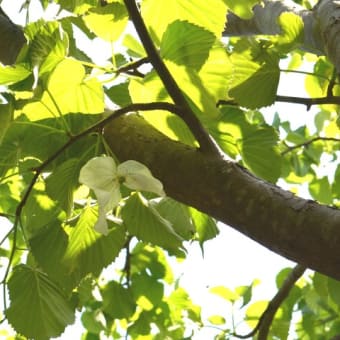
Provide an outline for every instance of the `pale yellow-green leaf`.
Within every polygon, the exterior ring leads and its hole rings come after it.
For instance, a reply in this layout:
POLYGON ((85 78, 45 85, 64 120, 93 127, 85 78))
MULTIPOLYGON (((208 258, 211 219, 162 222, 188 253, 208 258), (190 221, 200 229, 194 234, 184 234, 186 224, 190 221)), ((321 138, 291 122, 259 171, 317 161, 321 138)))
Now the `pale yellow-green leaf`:
POLYGON ((268 304, 268 301, 258 301, 249 306, 246 312, 246 321, 250 328, 254 328, 258 322, 259 319, 266 308, 268 304))
POLYGON ((226 287, 222 286, 217 286, 210 288, 210 292, 223 298, 224 299, 233 303, 234 302, 239 298, 239 295, 235 292, 226 287))
POLYGON ((304 39, 304 24, 302 18, 294 13, 284 12, 278 17, 278 22, 281 28, 281 33, 278 37, 276 41, 280 50, 284 51, 288 51, 293 48, 296 47, 302 43, 304 39))
POLYGON ((0 65, 0 85, 10 85, 25 79, 26 78, 31 74, 31 71, 29 70, 24 66, 19 64, 20 65, 10 66, 4 66, 0 65))
POLYGON ((246 20, 250 19, 253 15, 253 11, 252 10, 253 6, 260 2, 262 0, 236 0, 238 1, 232 0, 224 0, 224 1, 228 6, 231 11, 241 18, 246 20))
POLYGON ((189 1, 175 0, 168 0, 164 6, 164 2, 157 0, 144 0, 141 7, 143 16, 152 34, 159 43, 163 34, 169 24, 176 20, 184 20, 202 27, 215 34, 216 37, 220 37, 224 28, 226 16, 227 7, 222 0, 212 0, 208 1, 204 0, 189 1))
POLYGON ((76 112, 89 113, 99 113, 104 111, 104 94, 102 86, 97 79, 91 77, 85 74, 85 69, 80 62, 73 59, 65 59, 57 65, 50 77, 48 83, 48 93, 51 98, 48 100, 46 95, 46 104, 43 99, 43 103, 51 108, 54 112, 59 111, 62 113, 76 112))
POLYGON ((226 323, 226 321, 224 317, 220 315, 213 315, 209 317, 208 316, 208 320, 211 324, 216 325, 222 325, 226 323))
POLYGON ((128 15, 126 9, 124 5, 117 2, 100 8, 91 9, 88 14, 83 17, 83 19, 88 28, 96 34, 96 35, 104 40, 113 42, 117 40, 123 32, 125 28, 128 21, 128 15))

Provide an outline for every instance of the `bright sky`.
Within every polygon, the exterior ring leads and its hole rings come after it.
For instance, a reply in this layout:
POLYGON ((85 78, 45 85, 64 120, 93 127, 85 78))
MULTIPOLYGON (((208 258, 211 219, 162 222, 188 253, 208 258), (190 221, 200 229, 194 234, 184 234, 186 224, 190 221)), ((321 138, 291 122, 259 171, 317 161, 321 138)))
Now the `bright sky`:
MULTIPOLYGON (((176 271, 178 275, 182 275, 180 282, 189 292, 194 302, 203 306, 203 311, 207 311, 206 316, 219 313, 230 319, 229 310, 223 300, 208 293, 209 287, 221 285, 231 288, 241 285, 249 285, 255 278, 259 278, 262 282, 255 291, 255 298, 270 300, 276 292, 275 285, 275 276, 280 269, 289 266, 293 266, 291 262, 273 253, 227 226, 221 225, 221 233, 216 239, 205 244, 204 259, 198 244, 188 246, 188 257, 186 261, 176 265, 176 271)), ((302 105, 284 104, 277 104, 264 110, 267 119, 270 123, 274 113, 278 111, 286 119, 292 122, 292 126, 298 127, 313 118, 315 112, 306 110, 302 105)), ((283 95, 306 96, 304 89, 303 76, 296 76, 292 82, 292 75, 283 74, 280 85, 279 94, 283 95)), ((25 23, 25 13, 18 18, 17 13, 23 1, 19 0, 2 0, 2 7, 15 22, 21 24, 25 23)), ((79 338, 79 326, 67 327, 67 331, 59 338, 65 340, 79 338)), ((30 11, 31 15, 30 19, 35 20, 41 16, 39 8, 34 6, 36 1, 32 0, 31 5, 34 11, 30 11)), ((197 336, 194 340, 205 340, 211 337, 211 330, 207 329, 197 336)), ((95 47, 90 45, 91 51, 100 51, 101 55, 105 45, 97 41, 95 47)), ((46 15, 48 17, 56 13, 52 11, 46 15)), ((4 225, 0 220, 1 228, 4 225)))

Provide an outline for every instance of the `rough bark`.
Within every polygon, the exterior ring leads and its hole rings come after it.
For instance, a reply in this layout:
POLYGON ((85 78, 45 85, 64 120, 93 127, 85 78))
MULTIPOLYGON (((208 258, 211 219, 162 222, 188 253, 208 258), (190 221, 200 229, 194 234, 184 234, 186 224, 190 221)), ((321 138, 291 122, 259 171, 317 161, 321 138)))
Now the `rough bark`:
POLYGON ((340 280, 340 211, 329 207, 320 205, 312 201, 300 198, 278 187, 257 178, 244 169, 232 162, 215 157, 210 157, 192 148, 169 139, 156 130, 135 114, 118 119, 105 129, 105 135, 108 143, 115 155, 122 161, 129 159, 135 159, 147 165, 151 170, 163 183, 167 194, 175 199, 198 209, 229 225, 275 252, 301 264, 340 280))

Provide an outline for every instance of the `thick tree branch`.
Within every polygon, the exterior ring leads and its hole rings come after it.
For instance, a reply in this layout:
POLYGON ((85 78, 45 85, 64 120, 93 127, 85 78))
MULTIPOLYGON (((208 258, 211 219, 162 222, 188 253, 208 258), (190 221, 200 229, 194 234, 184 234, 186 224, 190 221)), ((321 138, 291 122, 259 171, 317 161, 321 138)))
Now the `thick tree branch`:
POLYGON ((255 177, 243 168, 232 162, 222 159, 209 157, 190 147, 169 139, 145 122, 141 117, 132 115, 120 118, 107 126, 104 131, 107 142, 116 156, 122 161, 129 159, 135 159, 147 165, 156 177, 162 181, 168 195, 179 201, 192 206, 231 226, 271 250, 302 265, 330 276, 336 279, 340 279, 340 211, 327 206, 323 206, 313 201, 302 199, 289 192, 255 177))
POLYGON ((176 105, 182 107, 182 115, 180 116, 187 125, 199 143, 201 151, 212 155, 216 155, 220 154, 219 148, 204 128, 189 105, 177 83, 162 60, 150 36, 143 20, 137 7, 135 0, 124 0, 131 19, 140 38, 150 61, 154 68, 157 72, 170 96, 176 105))

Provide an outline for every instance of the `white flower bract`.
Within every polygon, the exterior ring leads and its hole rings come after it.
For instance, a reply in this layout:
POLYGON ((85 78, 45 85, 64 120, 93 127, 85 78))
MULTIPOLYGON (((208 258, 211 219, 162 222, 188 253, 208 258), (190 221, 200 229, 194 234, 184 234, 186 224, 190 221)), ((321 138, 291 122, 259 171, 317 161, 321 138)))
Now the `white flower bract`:
POLYGON ((107 235, 109 231, 106 219, 106 214, 113 210, 119 203, 121 199, 120 186, 121 182, 130 189, 140 191, 142 190, 152 192, 160 196, 165 196, 162 183, 158 179, 154 178, 150 171, 145 165, 133 160, 129 160, 122 163, 117 167, 112 157, 100 156, 91 159, 80 169, 79 182, 87 186, 94 191, 97 198, 98 206, 98 219, 94 227, 96 231, 102 234, 107 235))

